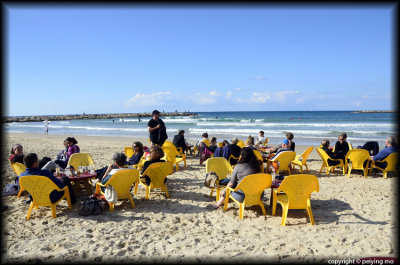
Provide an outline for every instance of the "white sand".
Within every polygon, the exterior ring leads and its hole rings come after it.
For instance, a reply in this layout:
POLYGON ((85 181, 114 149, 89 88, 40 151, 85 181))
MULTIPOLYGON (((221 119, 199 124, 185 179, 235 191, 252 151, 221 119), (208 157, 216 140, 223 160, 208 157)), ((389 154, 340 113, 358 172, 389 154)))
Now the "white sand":
MULTIPOLYGON (((314 149, 309 160, 310 173, 319 178, 320 192, 312 194, 312 210, 316 225, 311 227, 306 210, 289 210, 286 227, 280 226, 282 212, 279 205, 276 216, 271 216, 270 189, 266 190, 264 203, 268 215, 263 216, 260 207, 255 206, 246 208, 243 221, 238 219, 238 206, 231 202, 226 213, 222 208, 211 211, 207 206, 213 203, 215 199, 208 196, 210 191, 204 184, 205 166, 200 166, 198 158, 187 157, 188 167, 185 171, 182 163, 179 171, 168 177, 167 185, 171 198, 167 200, 162 192, 152 192, 150 201, 144 200, 145 190, 141 188, 134 197, 135 206, 133 210, 128 201, 121 201, 116 204, 114 213, 106 209, 100 216, 79 216, 80 205, 76 204, 72 210, 68 209, 66 200, 57 205, 57 218, 52 219, 49 206, 33 210, 30 221, 25 220, 29 205, 22 203, 27 199, 26 195, 20 197, 10 196, 3 198, 3 204, 10 207, 3 215, 2 237, 3 241, 3 262, 41 262, 46 263, 63 262, 105 262, 109 261, 126 262, 227 262, 273 261, 278 262, 326 262, 330 259, 354 259, 373 256, 398 257, 396 237, 397 227, 397 216, 394 207, 397 196, 397 178, 392 174, 385 180, 380 172, 364 179, 359 171, 354 171, 350 178, 343 176, 340 169, 328 176, 318 172, 322 162, 314 149)), ((63 141, 67 136, 60 135, 22 134, 4 134, 2 149, 3 153, 2 186, 13 181, 15 176, 7 160, 12 144, 19 143, 23 145, 25 153, 36 152, 40 157, 47 156, 53 158, 63 147, 63 141)), ((81 152, 91 153, 97 169, 109 164, 113 153, 131 145, 134 140, 140 140, 148 146, 147 139, 138 139, 77 136, 81 152)), ((299 155, 306 147, 296 145, 296 150, 299 155)), ((82 190, 79 200, 84 200, 88 195, 82 190)))

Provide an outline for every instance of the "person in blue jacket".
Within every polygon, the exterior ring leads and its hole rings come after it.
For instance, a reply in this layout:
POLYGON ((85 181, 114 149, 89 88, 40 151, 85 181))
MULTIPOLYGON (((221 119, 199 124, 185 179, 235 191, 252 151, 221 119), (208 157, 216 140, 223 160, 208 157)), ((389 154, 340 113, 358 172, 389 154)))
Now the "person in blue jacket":
MULTIPOLYGON (((73 205, 76 201, 76 200, 71 183, 68 177, 64 176, 61 180, 57 178, 48 170, 43 170, 39 168, 39 161, 37 153, 30 153, 24 157, 24 163, 27 169, 22 173, 20 174, 19 178, 30 175, 36 175, 48 177, 51 180, 61 189, 68 185, 71 201, 73 205)), ((50 199, 52 203, 57 201, 64 195, 64 191, 59 191, 53 190, 50 194, 50 199)), ((32 201, 32 197, 29 195, 30 200, 32 201)))
POLYGON ((386 168, 387 164, 386 162, 376 162, 377 161, 381 161, 383 160, 392 153, 397 152, 398 150, 396 146, 395 138, 392 136, 388 136, 386 139, 385 143, 386 147, 384 148, 374 156, 371 156, 371 158, 374 162, 375 160, 375 165, 376 165, 381 168, 386 168))

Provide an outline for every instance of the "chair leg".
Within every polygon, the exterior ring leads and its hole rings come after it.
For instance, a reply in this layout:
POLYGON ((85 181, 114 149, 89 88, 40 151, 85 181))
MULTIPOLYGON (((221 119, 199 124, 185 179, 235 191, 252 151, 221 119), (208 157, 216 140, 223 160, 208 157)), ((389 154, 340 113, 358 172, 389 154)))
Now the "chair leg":
POLYGON ((17 196, 17 197, 21 197, 20 196, 24 190, 21 186, 20 189, 20 190, 17 196))
POLYGON ((29 221, 31 213, 34 207, 34 203, 32 202, 31 201, 27 216, 26 217, 27 221, 28 219, 29 221))
POLYGON ((51 205, 52 218, 56 218, 56 205, 54 204, 51 205))
POLYGON ((261 200, 260 204, 261 210, 262 208, 263 215, 266 215, 266 211, 263 203, 261 200))
POLYGON ((301 164, 300 169, 302 175, 303 173, 303 166, 301 164))
POLYGON ((211 188, 210 197, 212 197, 214 189, 215 188, 211 188))
POLYGON ((346 177, 350 178, 350 176, 352 168, 350 166, 348 169, 348 176, 346 177))
POLYGON ((135 208, 135 205, 133 199, 131 195, 128 196, 130 197, 128 197, 131 204, 132 208, 135 208))
POLYGON ((168 198, 170 198, 168 191, 166 186, 164 186, 165 191, 167 199, 168 198))
POLYGON ((240 203, 239 206, 239 219, 243 219, 245 205, 244 201, 243 203, 240 203))
POLYGON ((307 206, 307 210, 311 224, 312 225, 316 224, 315 223, 313 217, 311 207, 311 205, 308 199, 307 206))
POLYGON ((175 165, 176 171, 179 171, 179 166, 177 162, 175 165))
POLYGON ((288 212, 288 208, 290 207, 286 206, 286 207, 282 205, 282 217, 281 226, 285 226, 286 225, 286 221, 288 212))
POLYGON ((228 206, 230 194, 230 190, 226 189, 225 197, 224 206, 224 211, 226 211, 228 206))
POLYGON ((109 202, 110 210, 110 212, 113 212, 114 210, 114 203, 109 202))
POLYGON ((135 188, 134 192, 135 196, 137 193, 139 182, 138 180, 135 184, 135 188))
POLYGON ((220 197, 220 188, 217 187, 216 190, 216 201, 218 201, 220 197))
POLYGON ((150 188, 150 186, 146 186, 146 198, 145 196, 146 200, 149 200, 150 188))
POLYGON ((387 179, 385 178, 387 178, 387 171, 385 169, 383 172, 383 178, 387 179))
POLYGON ((272 215, 275 216, 277 203, 277 196, 274 192, 273 194, 273 195, 272 199, 273 197, 272 205, 272 215))

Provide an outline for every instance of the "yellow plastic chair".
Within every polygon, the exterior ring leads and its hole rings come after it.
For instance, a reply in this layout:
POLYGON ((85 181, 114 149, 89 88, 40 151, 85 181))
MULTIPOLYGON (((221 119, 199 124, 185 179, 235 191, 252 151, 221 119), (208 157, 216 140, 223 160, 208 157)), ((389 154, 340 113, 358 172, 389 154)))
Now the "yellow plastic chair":
POLYGON ((337 167, 343 167, 343 175, 347 174, 346 173, 346 166, 342 159, 331 159, 325 151, 321 148, 316 148, 317 152, 320 156, 322 160, 322 164, 321 168, 319 172, 321 172, 324 167, 326 167, 326 173, 327 175, 337 167), (330 166, 328 164, 328 159, 332 161, 339 161, 340 163, 338 165, 330 166))
POLYGON ((226 211, 228 206, 229 198, 239 205, 239 219, 243 219, 244 212, 245 206, 259 205, 261 208, 264 215, 266 215, 265 207, 262 200, 261 195, 263 191, 271 186, 272 179, 271 175, 264 173, 258 173, 256 174, 252 174, 247 176, 239 183, 235 189, 231 188, 232 187, 227 187, 227 192, 225 196, 224 211, 226 211), (244 201, 240 202, 232 197, 231 192, 235 192, 241 190, 245 195, 244 201))
POLYGON ((288 176, 283 180, 278 189, 273 189, 272 215, 275 216, 277 203, 279 202, 282 207, 282 218, 281 225, 284 226, 286 225, 287 214, 289 209, 306 209, 308 213, 311 225, 315 225, 314 221, 311 208, 311 192, 319 192, 319 184, 318 179, 315 175, 300 174, 298 175, 292 175, 288 176))
POLYGON ((223 142, 218 142, 218 147, 223 147, 223 142))
POLYGON ((240 138, 237 144, 240 148, 242 148, 246 146, 246 145, 240 138))
POLYGON ((28 176, 24 176, 19 178, 20 187, 27 191, 32 196, 33 200, 30 205, 26 219, 29 220, 32 211, 34 207, 37 209, 41 206, 50 206, 52 213, 52 218, 56 218, 56 206, 64 197, 67 201, 69 209, 73 209, 72 208, 69 191, 68 187, 66 185, 62 190, 50 179, 48 177, 35 175, 30 175, 28 176), (50 194, 53 190, 64 191, 64 195, 56 202, 52 203, 50 199, 50 194))
POLYGON ((71 155, 68 161, 68 166, 73 166, 73 167, 75 170, 79 168, 79 166, 88 166, 92 165, 94 170, 95 168, 95 166, 92 158, 90 154, 88 153, 75 153, 71 155))
MULTIPOLYGON (((10 160, 10 165, 13 170, 16 174, 18 176, 22 173, 26 171, 26 166, 24 164, 17 162, 11 163, 11 161, 10 160)), ((20 197, 21 193, 25 190, 20 186, 20 189, 18 194, 17 197, 20 197)))
MULTIPOLYGON (((224 185, 220 185, 218 182, 227 177, 227 175, 232 173, 232 168, 228 160, 223 157, 213 157, 206 160, 206 173, 213 171, 217 174, 218 178, 216 185, 216 201, 218 201, 220 197, 220 190, 226 186, 224 185)), ((214 189, 215 188, 211 188, 210 197, 212 197, 214 189)))
POLYGON ((260 145, 264 146, 268 146, 267 145, 269 141, 269 138, 266 138, 262 144, 260 145))
POLYGON ((257 150, 253 150, 253 151, 256 156, 256 157, 260 164, 260 168, 262 173, 264 173, 264 165, 263 165, 264 163, 261 152, 257 150))
POLYGON ((165 141, 162 147, 167 147, 176 148, 179 153, 179 155, 183 155, 183 151, 181 147, 176 147, 173 143, 169 141, 165 141))
MULTIPOLYGON (((150 193, 151 189, 155 189, 158 188, 165 192, 166 193, 166 197, 169 198, 170 197, 168 191, 168 190, 164 182, 165 178, 173 173, 173 166, 172 162, 159 162, 151 164, 145 171, 142 175, 143 176, 147 176, 151 179, 150 186, 146 185, 145 179, 140 178, 140 183, 144 185, 146 188, 146 199, 147 201, 150 197, 150 193)), ((138 183, 137 183, 135 187, 135 194, 137 193, 138 183)))
POLYGON ((139 171, 143 168, 144 164, 144 162, 148 160, 149 158, 148 156, 147 158, 143 155, 139 161, 136 165, 132 165, 132 167, 139 170, 139 171))
POLYGON ((309 155, 310 155, 313 149, 312 145, 311 147, 309 147, 300 155, 296 155, 296 158, 291 162, 294 170, 295 166, 299 166, 300 168, 301 174, 303 174, 303 166, 305 166, 307 170, 308 171, 309 171, 307 163, 306 164, 309 155))
POLYGON ((359 170, 363 170, 364 176, 364 178, 367 178, 368 172, 369 170, 368 165, 369 167, 370 156, 368 151, 364 149, 353 149, 348 151, 345 158, 346 167, 348 172, 348 176, 346 177, 350 177, 351 171, 353 169, 359 170), (364 168, 364 163, 366 160, 367 162, 364 168), (349 159, 351 163, 348 162, 349 159))
MULTIPOLYGON (((111 176, 111 177, 104 185, 99 182, 96 183, 96 194, 105 194, 101 191, 101 187, 106 187, 110 185, 114 188, 117 194, 118 200, 127 199, 130 201, 132 208, 135 207, 132 196, 130 192, 131 186, 132 188, 133 183, 137 183, 139 180, 139 170, 135 169, 125 169, 117 172, 111 176)), ((109 202, 110 210, 111 212, 114 211, 114 203, 109 202)))
MULTIPOLYGON (((193 150, 193 154, 195 157, 198 152, 199 154, 199 149, 197 145, 195 145, 193 150)), ((199 142, 201 142, 205 143, 208 148, 210 144, 210 140, 208 139, 204 139, 199 142)))
POLYGON ((279 167, 277 171, 276 172, 277 175, 279 175, 279 171, 285 171, 285 170, 289 172, 289 175, 291 175, 290 164, 295 158, 296 156, 296 152, 292 151, 286 151, 279 153, 277 156, 272 159, 268 160, 268 169, 271 162, 279 162, 279 167))
POLYGON ((395 172, 396 175, 398 175, 397 168, 396 170, 396 165, 398 162, 398 152, 394 152, 381 161, 372 161, 372 164, 370 170, 370 174, 372 170, 372 168, 376 168, 382 170, 383 172, 383 178, 387 178, 387 173, 388 171, 392 171, 395 172), (375 163, 378 162, 387 162, 387 164, 386 168, 382 168, 378 166, 375 163))
POLYGON ((163 146, 162 148, 165 154, 165 156, 166 160, 175 164, 176 171, 179 171, 179 163, 183 161, 185 169, 187 168, 186 161, 186 155, 184 154, 180 155, 175 146, 173 147, 167 146, 163 146))
POLYGON ((125 147, 124 150, 125 155, 129 158, 131 158, 134 153, 134 149, 131 147, 125 147))

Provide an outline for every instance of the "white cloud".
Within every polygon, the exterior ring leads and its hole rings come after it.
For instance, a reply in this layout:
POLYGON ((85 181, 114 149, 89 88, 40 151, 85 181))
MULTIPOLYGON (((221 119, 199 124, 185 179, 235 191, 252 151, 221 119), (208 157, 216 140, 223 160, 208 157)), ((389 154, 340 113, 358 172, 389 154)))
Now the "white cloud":
POLYGON ((255 79, 258 80, 265 80, 266 78, 262 76, 256 76, 255 79))
POLYGON ((248 103, 252 104, 256 104, 265 103, 271 99, 271 95, 270 94, 266 92, 267 93, 258 92, 254 92, 248 101, 248 103))
POLYGON ((362 101, 353 101, 353 105, 358 106, 360 106, 362 103, 362 101))
POLYGON ((284 91, 276 92, 274 95, 274 100, 279 101, 285 101, 287 97, 292 97, 298 94, 300 92, 296 91, 292 91, 290 90, 288 91, 284 91))
POLYGON ((211 91, 210 90, 209 95, 214 96, 218 95, 217 94, 217 92, 215 91, 211 91))
POLYGON ((171 94, 170 90, 165 92, 159 92, 150 94, 138 93, 133 97, 128 100, 125 104, 127 106, 134 104, 139 105, 164 105, 166 100, 167 101, 170 97, 171 99, 171 94))
POLYGON ((236 88, 233 90, 238 91, 240 91, 244 89, 242 88, 236 88))

